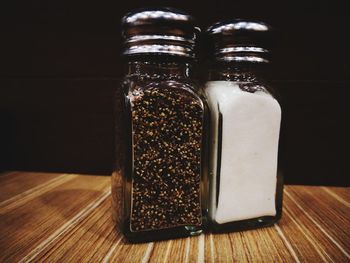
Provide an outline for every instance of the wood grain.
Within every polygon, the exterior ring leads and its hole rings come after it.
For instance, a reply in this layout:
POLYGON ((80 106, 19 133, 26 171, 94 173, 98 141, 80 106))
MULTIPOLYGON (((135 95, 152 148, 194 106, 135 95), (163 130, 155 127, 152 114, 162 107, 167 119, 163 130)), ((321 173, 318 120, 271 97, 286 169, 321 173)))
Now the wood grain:
POLYGON ((350 188, 331 187, 285 186, 283 217, 280 222, 271 227, 249 231, 223 234, 210 234, 173 240, 140 244, 128 244, 112 221, 111 206, 110 177, 66 174, 57 174, 12 172, 0 175, 0 262, 168 262, 350 262, 350 188))
POLYGON ((0 176, 1 191, 0 194, 0 203, 5 202, 3 201, 9 202, 11 198, 20 194, 24 194, 27 190, 32 191, 37 187, 42 187, 41 184, 46 183, 58 177, 63 177, 64 175, 55 174, 51 173, 29 173, 12 172, 8 173, 5 173, 0 176), (21 184, 17 183, 20 181, 24 183, 21 184))

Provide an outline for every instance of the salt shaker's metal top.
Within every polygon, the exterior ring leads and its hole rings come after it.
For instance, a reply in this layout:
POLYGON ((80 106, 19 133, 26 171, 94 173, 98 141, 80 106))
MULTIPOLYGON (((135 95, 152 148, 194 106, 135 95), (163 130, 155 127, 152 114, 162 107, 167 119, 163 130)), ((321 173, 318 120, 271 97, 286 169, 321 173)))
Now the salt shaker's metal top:
POLYGON ((263 22, 257 22, 242 20, 233 20, 229 21, 216 23, 209 27, 206 32, 213 43, 213 53, 216 61, 240 61, 260 63, 265 63, 269 62, 269 51, 271 27, 263 22))

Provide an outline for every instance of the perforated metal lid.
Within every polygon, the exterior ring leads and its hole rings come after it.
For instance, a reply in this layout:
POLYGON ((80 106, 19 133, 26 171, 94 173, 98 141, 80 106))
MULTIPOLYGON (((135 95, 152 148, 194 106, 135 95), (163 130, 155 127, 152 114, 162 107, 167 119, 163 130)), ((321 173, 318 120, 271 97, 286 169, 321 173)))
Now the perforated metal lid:
POLYGON ((269 62, 269 50, 268 50, 271 31, 271 27, 263 22, 256 22, 244 20, 230 20, 232 21, 221 22, 214 24, 208 28, 206 32, 211 40, 213 45, 213 55, 216 60, 225 61, 240 61, 244 62, 267 63, 269 62))
POLYGON ((162 54, 175 55, 189 57, 194 57, 194 48, 197 35, 200 31, 198 27, 195 27, 194 18, 188 14, 178 10, 170 8, 158 8, 156 9, 145 9, 137 10, 128 14, 122 18, 122 34, 124 45, 123 54, 126 55, 153 54, 162 54))

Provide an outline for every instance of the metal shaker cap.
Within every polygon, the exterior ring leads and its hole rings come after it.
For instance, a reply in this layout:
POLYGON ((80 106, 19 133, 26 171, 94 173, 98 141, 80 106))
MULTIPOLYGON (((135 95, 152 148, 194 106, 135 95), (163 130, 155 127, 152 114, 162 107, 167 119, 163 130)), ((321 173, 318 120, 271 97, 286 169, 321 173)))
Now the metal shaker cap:
POLYGON ((122 34, 124 47, 123 48, 123 55, 132 56, 130 55, 151 54, 162 54, 182 56, 194 58, 195 54, 194 53, 195 41, 200 30, 195 25, 194 18, 188 14, 178 10, 170 8, 157 8, 155 9, 140 9, 129 13, 122 18, 122 34))
POLYGON ((212 44, 214 60, 223 61, 251 62, 256 63, 269 63, 269 51, 268 49, 270 44, 271 30, 270 26, 262 22, 256 22, 245 20, 231 20, 229 21, 216 23, 209 27, 206 32, 212 44))

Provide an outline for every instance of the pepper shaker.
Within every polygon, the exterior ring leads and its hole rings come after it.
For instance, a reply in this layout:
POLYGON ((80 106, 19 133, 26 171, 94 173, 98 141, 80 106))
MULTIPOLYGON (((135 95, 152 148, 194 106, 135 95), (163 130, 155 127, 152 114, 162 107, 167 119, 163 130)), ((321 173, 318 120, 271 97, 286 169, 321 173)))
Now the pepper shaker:
MULTIPOLYGON (((123 125, 122 146, 119 147, 122 165, 120 169, 123 181, 123 203, 122 230, 127 239, 132 242, 142 242, 200 234, 205 226, 207 209, 206 197, 207 179, 206 171, 208 111, 203 89, 199 88, 192 79, 192 66, 195 58, 194 47, 198 31, 191 16, 178 10, 166 8, 144 9, 127 14, 122 20, 124 46, 123 55, 126 60, 126 73, 121 85, 123 100, 123 122, 116 125, 123 125)), ((112 189, 118 186, 112 184, 112 189)), ((118 198, 113 198, 116 203, 118 198)), ((119 176, 115 172, 114 177, 119 176)))

